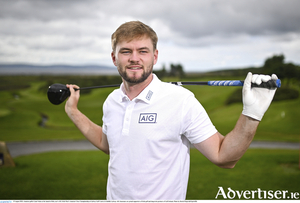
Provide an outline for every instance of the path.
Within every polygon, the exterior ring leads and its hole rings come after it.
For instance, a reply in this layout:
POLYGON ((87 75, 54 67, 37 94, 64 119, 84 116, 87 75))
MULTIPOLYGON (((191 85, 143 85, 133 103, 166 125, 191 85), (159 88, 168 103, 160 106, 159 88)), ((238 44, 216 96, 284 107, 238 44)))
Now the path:
MULTIPOLYGON (((73 141, 67 140, 62 141, 42 141, 20 142, 10 142, 6 143, 10 153, 13 158, 24 155, 28 155, 38 153, 53 151, 57 151, 80 150, 99 150, 94 146, 90 142, 86 140, 73 141)), ((275 149, 286 149, 299 150, 300 148, 299 143, 283 142, 275 142, 257 141, 253 141, 250 146, 250 148, 254 148, 275 149)))

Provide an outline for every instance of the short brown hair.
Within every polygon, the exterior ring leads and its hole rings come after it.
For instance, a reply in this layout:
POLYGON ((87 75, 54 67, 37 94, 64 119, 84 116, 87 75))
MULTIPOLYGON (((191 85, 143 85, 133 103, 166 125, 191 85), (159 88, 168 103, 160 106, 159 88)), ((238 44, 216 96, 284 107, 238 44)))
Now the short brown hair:
POLYGON ((116 45, 120 42, 126 40, 130 41, 134 39, 135 38, 140 38, 146 36, 150 38, 152 42, 154 50, 156 51, 158 38, 154 30, 149 26, 139 21, 131 21, 123 24, 112 34, 111 38, 112 48, 114 53, 116 49, 116 45))

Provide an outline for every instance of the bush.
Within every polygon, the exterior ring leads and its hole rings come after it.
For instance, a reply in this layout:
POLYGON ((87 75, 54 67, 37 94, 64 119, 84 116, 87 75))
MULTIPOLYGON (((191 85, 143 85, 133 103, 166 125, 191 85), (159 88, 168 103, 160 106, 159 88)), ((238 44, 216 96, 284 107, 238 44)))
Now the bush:
POLYGON ((273 101, 277 101, 288 100, 297 99, 299 96, 299 91, 296 90, 288 87, 282 87, 278 89, 274 97, 273 101))
MULTIPOLYGON (((299 96, 299 91, 288 87, 280 87, 282 88, 278 88, 274 97, 273 101, 279 101, 297 99, 299 96)), ((240 89, 238 89, 232 93, 225 102, 225 105, 229 105, 233 103, 241 103, 242 101, 242 90, 240 89)))

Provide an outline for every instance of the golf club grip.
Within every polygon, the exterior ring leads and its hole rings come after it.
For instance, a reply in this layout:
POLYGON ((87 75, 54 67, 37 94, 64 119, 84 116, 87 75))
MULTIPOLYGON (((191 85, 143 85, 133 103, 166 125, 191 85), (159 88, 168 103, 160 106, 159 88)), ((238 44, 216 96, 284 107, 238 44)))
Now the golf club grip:
MULTIPOLYGON (((243 86, 244 82, 245 81, 235 80, 228 80, 224 81, 208 81, 208 85, 211 86, 243 86)), ((263 82, 259 85, 258 85, 254 83, 251 84, 251 87, 257 87, 262 88, 273 89, 281 87, 281 83, 280 79, 275 80, 277 81, 271 80, 270 80, 267 82, 263 82)))

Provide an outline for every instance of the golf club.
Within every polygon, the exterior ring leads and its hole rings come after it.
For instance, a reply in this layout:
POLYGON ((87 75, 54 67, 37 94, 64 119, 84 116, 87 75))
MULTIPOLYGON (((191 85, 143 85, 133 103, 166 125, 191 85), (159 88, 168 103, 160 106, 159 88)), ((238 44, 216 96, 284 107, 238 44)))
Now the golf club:
MULTIPOLYGON (((61 104, 63 102, 70 96, 70 92, 69 88, 65 85, 57 83, 56 83, 49 86, 47 94, 50 102, 55 105, 61 104)), ((245 81, 237 80, 224 80, 220 81, 209 81, 203 82, 199 81, 193 82, 170 82, 171 84, 180 85, 178 86, 185 85, 198 85, 219 86, 243 86, 244 82, 245 81)), ((281 82, 280 79, 275 80, 277 81, 271 80, 267 82, 264 82, 259 85, 252 83, 252 87, 266 88, 271 89, 279 88, 281 86, 281 82)), ((81 90, 100 88, 117 87, 121 86, 119 85, 121 84, 114 84, 112 85, 95 86, 89 87, 85 87, 77 89, 74 91, 81 90)))

